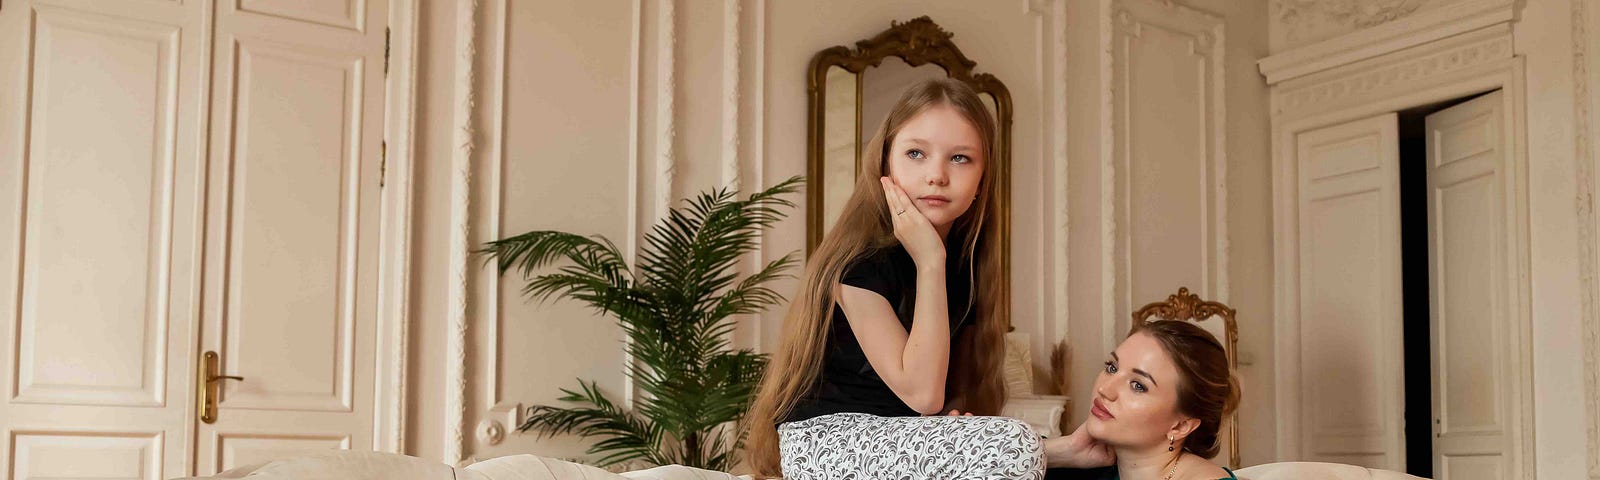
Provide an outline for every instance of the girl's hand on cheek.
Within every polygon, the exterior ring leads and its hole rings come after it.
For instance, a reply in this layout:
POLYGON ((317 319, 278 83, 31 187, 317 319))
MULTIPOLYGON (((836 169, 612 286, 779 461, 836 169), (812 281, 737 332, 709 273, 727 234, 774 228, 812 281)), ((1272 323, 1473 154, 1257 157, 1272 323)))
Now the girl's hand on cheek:
POLYGON ((937 231, 928 219, 919 211, 906 193, 892 180, 887 177, 880 177, 890 213, 895 235, 913 259, 919 269, 934 268, 943 268, 946 254, 944 244, 937 231))

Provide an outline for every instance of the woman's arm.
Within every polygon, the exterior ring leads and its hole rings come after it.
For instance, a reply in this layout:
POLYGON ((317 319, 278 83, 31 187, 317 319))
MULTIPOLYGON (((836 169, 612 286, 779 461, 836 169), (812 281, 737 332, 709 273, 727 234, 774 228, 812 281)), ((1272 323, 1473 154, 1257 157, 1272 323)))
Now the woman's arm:
POLYGON ((911 331, 907 332, 887 300, 871 290, 841 284, 836 291, 836 297, 871 366, 898 397, 911 408, 923 414, 938 414, 944 405, 945 386, 950 352, 950 338, 946 286, 943 262, 930 262, 928 266, 919 265, 916 277, 916 300, 911 331))

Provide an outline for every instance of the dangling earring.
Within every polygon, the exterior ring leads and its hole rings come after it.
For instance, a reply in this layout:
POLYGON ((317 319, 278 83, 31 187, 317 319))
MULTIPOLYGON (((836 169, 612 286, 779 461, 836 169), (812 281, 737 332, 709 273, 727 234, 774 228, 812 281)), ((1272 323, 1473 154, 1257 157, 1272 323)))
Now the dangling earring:
POLYGON ((1168 436, 1169 442, 1169 446, 1168 450, 1169 452, 1174 451, 1175 447, 1175 439, 1170 435, 1168 436))

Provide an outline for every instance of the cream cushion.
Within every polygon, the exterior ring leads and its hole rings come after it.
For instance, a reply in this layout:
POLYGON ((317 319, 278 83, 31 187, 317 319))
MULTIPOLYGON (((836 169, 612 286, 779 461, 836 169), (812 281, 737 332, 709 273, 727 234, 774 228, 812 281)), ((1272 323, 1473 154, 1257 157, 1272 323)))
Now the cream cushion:
POLYGON ((456 475, 458 470, 438 462, 415 457, 377 452, 332 451, 231 469, 212 477, 199 477, 214 479, 287 480, 291 479, 318 480, 439 479, 484 480, 480 477, 456 475))
POLYGON ((1248 467, 1235 472, 1239 480, 1404 480, 1421 478, 1402 473, 1343 464, 1308 462, 1279 462, 1248 467))

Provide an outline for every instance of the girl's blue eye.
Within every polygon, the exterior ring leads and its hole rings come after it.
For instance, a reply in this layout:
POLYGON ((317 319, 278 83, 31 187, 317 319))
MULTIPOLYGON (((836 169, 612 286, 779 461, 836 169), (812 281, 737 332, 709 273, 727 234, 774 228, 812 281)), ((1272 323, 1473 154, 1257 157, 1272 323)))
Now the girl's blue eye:
POLYGON ((1144 393, 1148 390, 1141 382, 1137 381, 1131 381, 1130 384, 1134 392, 1139 393, 1144 393))
POLYGON ((1117 372, 1117 368, 1113 363, 1108 361, 1104 363, 1105 367, 1105 372, 1108 373, 1113 374, 1117 372))
POLYGON ((970 163, 971 159, 964 155, 956 155, 952 157, 952 162, 960 164, 970 163))
POLYGON ((914 159, 919 159, 919 160, 923 158, 925 154, 920 150, 913 149, 908 151, 906 153, 909 158, 914 159))

